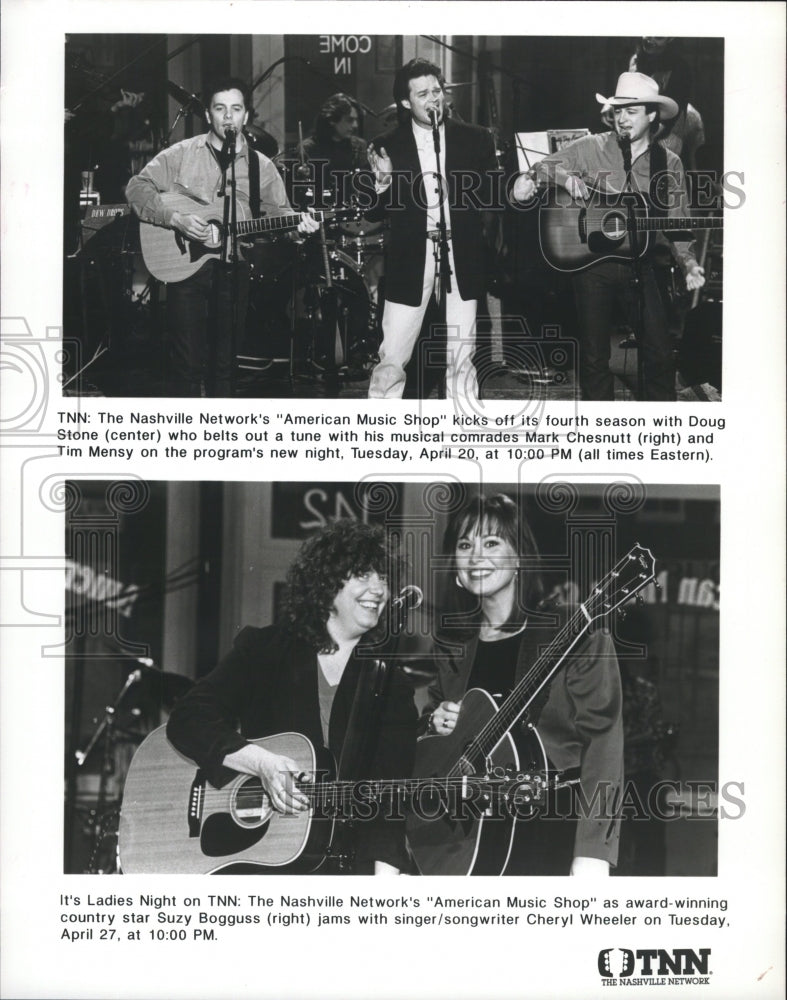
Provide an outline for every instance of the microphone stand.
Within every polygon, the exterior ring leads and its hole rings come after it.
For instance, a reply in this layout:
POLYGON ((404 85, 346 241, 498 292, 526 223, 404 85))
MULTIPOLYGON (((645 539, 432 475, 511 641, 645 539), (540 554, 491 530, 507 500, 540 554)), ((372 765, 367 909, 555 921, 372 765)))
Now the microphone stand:
POLYGON ((432 131, 436 160, 436 174, 438 186, 440 220, 438 226, 438 242, 436 252, 439 280, 437 300, 439 305, 443 290, 447 294, 452 291, 451 277, 452 273, 450 265, 447 228, 445 214, 445 191, 440 159, 441 150, 440 135, 436 112, 430 112, 430 119, 432 123, 432 131))
MULTIPOLYGON (((220 156, 220 164, 222 175, 220 194, 224 199, 224 203, 220 263, 223 267, 225 276, 229 274, 231 300, 229 340, 230 361, 229 384, 230 397, 234 395, 234 385, 238 307, 239 276, 238 271, 236 170, 235 166, 237 133, 232 128, 229 142, 225 131, 225 140, 220 156)), ((219 310, 217 301, 216 315, 218 324, 219 310)), ((249 155, 256 155, 250 148, 249 155)), ((218 329, 215 335, 218 339, 219 333, 218 329)), ((217 351, 220 344, 216 343, 217 351)))
POLYGON ((627 221, 631 250, 632 277, 631 283, 635 293, 636 307, 634 334, 637 347, 637 396, 640 401, 645 401, 645 381, 643 347, 644 325, 644 293, 640 247, 636 210, 638 202, 633 186, 632 173, 631 142, 629 138, 621 138, 619 142, 623 158, 625 177, 624 194, 627 190, 631 196, 626 199, 628 221, 627 221))

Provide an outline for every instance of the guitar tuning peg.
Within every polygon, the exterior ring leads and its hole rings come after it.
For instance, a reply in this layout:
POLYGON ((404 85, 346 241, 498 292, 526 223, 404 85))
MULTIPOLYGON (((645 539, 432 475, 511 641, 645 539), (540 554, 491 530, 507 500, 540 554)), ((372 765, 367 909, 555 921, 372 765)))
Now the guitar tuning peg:
POLYGON ((656 578, 653 579, 653 583, 654 589, 658 592, 660 592, 662 588, 660 581, 656 578))
POLYGON ((627 612, 625 610, 619 609, 617 614, 618 616, 618 620, 622 622, 623 621, 625 620, 627 612))
POLYGON ((640 594, 642 593, 638 594, 636 598, 636 602, 638 606, 643 606, 644 604, 644 598, 642 594, 640 594))

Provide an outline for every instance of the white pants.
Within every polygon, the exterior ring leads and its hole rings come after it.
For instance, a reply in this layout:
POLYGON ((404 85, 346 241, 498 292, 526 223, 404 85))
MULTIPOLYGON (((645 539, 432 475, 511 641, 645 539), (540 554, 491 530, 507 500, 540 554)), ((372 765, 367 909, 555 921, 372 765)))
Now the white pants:
MULTIPOLYGON (((369 398, 401 398, 405 387, 405 367, 411 358, 437 278, 433 242, 427 238, 425 267, 421 303, 415 306, 386 301, 382 318, 383 339, 380 350, 380 360, 372 372, 368 394, 369 398)), ((472 360, 475 344, 477 301, 462 299, 457 288, 452 246, 449 241, 449 259, 452 272, 452 291, 445 296, 447 336, 446 349, 446 398, 477 398, 477 380, 472 360)))

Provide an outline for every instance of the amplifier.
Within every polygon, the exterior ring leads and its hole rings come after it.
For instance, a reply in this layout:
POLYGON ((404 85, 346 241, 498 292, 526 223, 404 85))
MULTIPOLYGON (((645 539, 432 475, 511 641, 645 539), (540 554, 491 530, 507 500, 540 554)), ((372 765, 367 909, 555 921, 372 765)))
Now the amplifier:
POLYGON ((81 245, 82 249, 99 233, 105 230, 100 241, 103 249, 110 249, 136 252, 139 248, 138 226, 128 204, 107 204, 103 205, 88 206, 81 222, 81 245))
POLYGON ((705 270, 705 285, 695 294, 693 305, 705 302, 721 303, 723 299, 723 233, 718 230, 705 230, 702 238, 698 243, 698 260, 705 270))

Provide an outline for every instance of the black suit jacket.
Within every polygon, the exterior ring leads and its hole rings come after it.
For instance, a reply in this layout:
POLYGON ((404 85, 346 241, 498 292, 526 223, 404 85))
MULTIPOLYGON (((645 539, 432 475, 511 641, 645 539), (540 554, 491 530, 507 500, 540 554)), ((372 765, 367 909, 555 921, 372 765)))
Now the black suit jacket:
MULTIPOLYGON (((456 284, 463 299, 476 299, 484 296, 486 262, 483 211, 497 207, 496 190, 497 164, 493 137, 489 131, 480 127, 447 119, 445 125, 445 158, 456 284)), ((368 214, 371 219, 387 214, 390 221, 390 236, 387 246, 386 271, 386 300, 409 305, 419 305, 421 300, 426 251, 427 203, 434 200, 432 179, 425 194, 421 174, 421 166, 410 120, 373 140, 373 144, 378 153, 383 147, 392 160, 393 176, 391 186, 380 195, 377 206, 368 214)))
MULTIPOLYGON (((221 764, 225 756, 243 747, 248 740, 290 731, 302 733, 317 747, 324 745, 319 708, 316 653, 309 646, 278 626, 261 629, 246 627, 239 633, 229 654, 174 707, 167 724, 167 736, 175 748, 198 764, 215 787, 223 786, 236 773, 221 764)), ((389 676, 389 683, 363 778, 402 778, 411 776, 414 762, 416 714, 412 689, 401 673, 394 669, 389 676)), ((403 824, 382 820, 358 824, 358 857, 361 861, 382 860, 401 868, 406 864, 403 824)), ((349 660, 336 691, 329 724, 330 748, 336 759, 340 758, 359 675, 371 663, 354 654, 349 660)))

